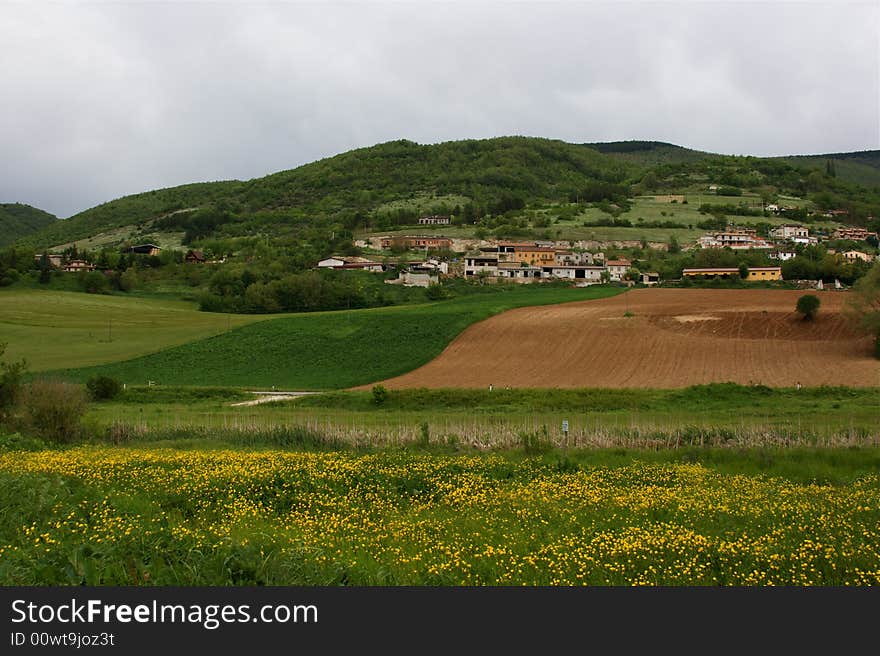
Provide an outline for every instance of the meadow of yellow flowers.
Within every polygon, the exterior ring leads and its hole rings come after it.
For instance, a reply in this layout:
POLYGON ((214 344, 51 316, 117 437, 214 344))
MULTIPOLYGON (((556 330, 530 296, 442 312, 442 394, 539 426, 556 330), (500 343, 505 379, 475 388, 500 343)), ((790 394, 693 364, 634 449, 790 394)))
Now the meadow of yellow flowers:
POLYGON ((447 455, 386 452, 379 453, 145 449, 83 447, 57 451, 13 452, 0 455, 0 580, 1 584, 216 585, 871 585, 880 584, 880 477, 873 474, 843 485, 798 484, 781 478, 724 474, 698 464, 653 464, 638 462, 618 467, 560 467, 539 459, 511 458, 501 454, 447 455))

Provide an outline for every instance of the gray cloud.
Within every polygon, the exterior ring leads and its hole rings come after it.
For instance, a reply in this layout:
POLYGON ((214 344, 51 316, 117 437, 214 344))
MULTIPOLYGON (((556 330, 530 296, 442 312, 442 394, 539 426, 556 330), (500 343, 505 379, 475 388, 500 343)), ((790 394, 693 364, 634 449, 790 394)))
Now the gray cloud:
POLYGON ((657 139, 721 153, 772 155, 880 148, 877 4, 657 2, 635 3, 397 3, 381 4, 143 3, 0 4, 0 202, 24 201, 65 216, 121 195, 194 181, 255 177, 355 148, 402 137, 424 143, 512 134, 543 136, 577 142, 628 139, 657 139))

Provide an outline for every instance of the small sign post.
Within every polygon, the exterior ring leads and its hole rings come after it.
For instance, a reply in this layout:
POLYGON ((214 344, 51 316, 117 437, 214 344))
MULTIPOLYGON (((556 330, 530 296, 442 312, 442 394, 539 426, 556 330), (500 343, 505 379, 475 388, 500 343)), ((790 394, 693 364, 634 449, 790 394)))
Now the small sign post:
POLYGON ((569 424, 568 420, 566 419, 562 421, 562 429, 564 440, 565 445, 568 446, 569 424))

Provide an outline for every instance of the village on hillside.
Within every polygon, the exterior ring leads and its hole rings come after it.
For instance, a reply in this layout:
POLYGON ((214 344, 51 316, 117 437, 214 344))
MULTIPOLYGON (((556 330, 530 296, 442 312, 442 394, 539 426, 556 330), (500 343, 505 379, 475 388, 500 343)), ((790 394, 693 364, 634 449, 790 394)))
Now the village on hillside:
MULTIPOLYGON (((437 235, 382 235, 354 241, 356 247, 376 253, 374 257, 335 255, 318 261, 317 268, 362 270, 380 273, 395 269, 399 271, 399 278, 389 282, 412 286, 426 286, 437 283, 444 277, 460 277, 487 282, 507 281, 525 283, 553 280, 570 280, 578 286, 615 282, 652 286, 663 282, 660 272, 634 270, 632 260, 624 257, 606 258, 601 242, 590 240, 559 241, 549 240, 521 241, 449 237, 437 235), (392 253, 424 253, 424 259, 394 259, 392 253)), ((785 224, 772 228, 767 237, 759 236, 753 227, 706 232, 691 248, 765 252, 767 259, 781 263, 796 257, 799 247, 840 240, 859 242, 877 238, 877 234, 860 227, 840 227, 831 234, 818 237, 810 234, 809 228, 796 224, 785 224)), ((747 282, 783 280, 781 265, 766 266, 726 267, 722 266, 683 268, 681 276, 692 279, 739 278, 747 282)), ((851 249, 840 251, 830 248, 826 252, 845 263, 860 262, 870 263, 880 258, 868 248, 864 250, 851 249)), ((428 216, 419 218, 419 225, 449 224, 449 217, 428 216)), ((655 243, 649 246, 663 250, 668 245, 655 243)))

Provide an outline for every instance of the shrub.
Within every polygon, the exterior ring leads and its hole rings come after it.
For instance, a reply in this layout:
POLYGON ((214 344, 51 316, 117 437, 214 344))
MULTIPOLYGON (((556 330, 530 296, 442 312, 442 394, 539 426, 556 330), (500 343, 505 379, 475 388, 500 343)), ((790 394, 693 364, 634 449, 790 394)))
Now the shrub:
POLYGON ((388 390, 384 386, 380 385, 376 385, 372 387, 372 397, 374 404, 379 405, 384 404, 387 399, 388 395, 388 390))
POLYGON ((109 289, 109 284, 105 275, 98 271, 92 271, 85 274, 80 278, 80 283, 85 292, 92 293, 106 293, 109 289))
MULTIPOLYGON (((26 369, 26 364, 24 360, 12 363, 8 362, 0 362, 0 421, 4 421, 8 418, 14 407, 20 392, 22 378, 26 369)), ((6 345, 5 343, 0 343, 0 357, 4 353, 6 345)))
POLYGON ((83 388, 73 384, 48 380, 37 380, 26 386, 20 400, 22 421, 27 429, 38 437, 58 443, 71 442, 80 435, 80 421, 87 407, 87 397, 83 388))
POLYGON ((805 320, 812 320, 816 315, 820 306, 820 300, 816 295, 808 294, 800 297, 797 302, 796 307, 796 311, 802 314, 805 320))
POLYGON ((420 433, 418 439, 418 445, 423 447, 427 447, 430 443, 430 439, 429 424, 426 422, 422 422, 420 425, 420 433))
POLYGON ((440 284, 433 284, 425 289, 425 294, 428 300, 440 300, 446 297, 445 292, 440 284))
POLYGON ((23 436, 18 433, 8 435, 0 435, 0 453, 11 451, 39 451, 47 449, 46 443, 36 438, 23 436))
POLYGON ((122 387, 119 381, 109 376, 97 375, 88 379, 86 386, 92 399, 95 400, 107 400, 115 398, 121 391, 122 387))
POLYGON ((539 431, 530 432, 523 432, 519 434, 520 442, 526 454, 531 455, 539 455, 549 452, 552 448, 552 443, 549 437, 547 428, 545 424, 539 431))

